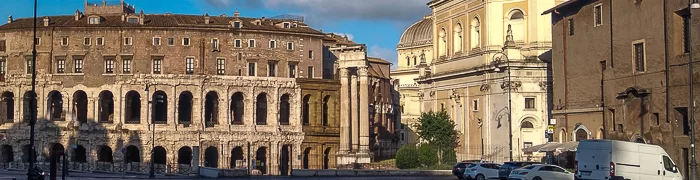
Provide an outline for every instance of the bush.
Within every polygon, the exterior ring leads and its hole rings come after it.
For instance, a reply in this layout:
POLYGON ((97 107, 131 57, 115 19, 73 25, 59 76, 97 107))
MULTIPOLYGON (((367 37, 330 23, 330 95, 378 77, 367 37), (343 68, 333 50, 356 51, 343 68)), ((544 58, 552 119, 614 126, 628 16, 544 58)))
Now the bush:
POLYGON ((397 151, 395 163, 398 169, 406 169, 415 168, 419 166, 419 160, 415 157, 419 157, 419 153, 415 146, 411 145, 404 145, 397 151))
POLYGON ((419 154, 418 159, 421 165, 424 167, 432 166, 438 163, 438 161, 437 150, 433 148, 429 145, 428 144, 424 144, 420 146, 418 150, 419 154))
POLYGON ((450 165, 456 163, 457 161, 456 156, 456 152, 453 150, 455 149, 447 149, 442 151, 442 157, 441 162, 442 164, 446 164, 450 165))

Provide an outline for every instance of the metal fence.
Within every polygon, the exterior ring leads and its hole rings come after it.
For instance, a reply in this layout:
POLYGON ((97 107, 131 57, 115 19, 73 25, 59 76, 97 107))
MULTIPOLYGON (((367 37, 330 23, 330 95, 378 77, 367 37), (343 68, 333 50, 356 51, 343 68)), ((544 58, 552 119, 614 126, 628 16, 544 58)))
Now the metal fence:
MULTIPOLYGON (((69 171, 88 172, 96 171, 112 173, 149 173, 150 169, 150 163, 124 163, 102 162, 81 163, 77 162, 69 162, 67 166, 69 171)), ((186 176, 191 174, 193 170, 190 164, 154 164, 154 171, 156 174, 179 175, 184 175, 186 176)), ((23 162, 12 162, 8 163, 0 163, 0 169, 27 170, 29 163, 23 162)), ((50 162, 37 162, 36 167, 43 170, 49 170, 50 166, 50 162)), ((57 171, 59 172, 63 170, 63 164, 59 163, 57 166, 57 171)))

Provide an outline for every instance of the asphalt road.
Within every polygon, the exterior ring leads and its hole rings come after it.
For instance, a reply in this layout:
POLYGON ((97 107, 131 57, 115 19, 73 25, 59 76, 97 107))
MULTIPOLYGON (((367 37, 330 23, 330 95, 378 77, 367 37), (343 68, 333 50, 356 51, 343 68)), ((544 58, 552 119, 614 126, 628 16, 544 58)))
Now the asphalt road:
MULTIPOLYGON (((456 180, 457 178, 453 176, 439 176, 417 177, 410 177, 405 176, 401 177, 311 177, 307 178, 295 177, 257 177, 235 178, 219 178, 222 179, 242 179, 265 180, 324 180, 328 179, 337 180, 357 180, 361 179, 365 180, 456 180)), ((127 175, 123 176, 118 174, 92 173, 70 173, 72 174, 65 179, 90 180, 94 179, 107 180, 130 179, 148 179, 148 175, 127 175)), ((26 172, 12 171, 0 171, 0 180, 26 179, 26 172)), ((157 176, 156 179, 206 179, 211 180, 208 178, 190 177, 172 176, 157 176)), ((60 176, 56 179, 61 180, 60 176)), ((47 180, 50 177, 46 177, 47 180)))

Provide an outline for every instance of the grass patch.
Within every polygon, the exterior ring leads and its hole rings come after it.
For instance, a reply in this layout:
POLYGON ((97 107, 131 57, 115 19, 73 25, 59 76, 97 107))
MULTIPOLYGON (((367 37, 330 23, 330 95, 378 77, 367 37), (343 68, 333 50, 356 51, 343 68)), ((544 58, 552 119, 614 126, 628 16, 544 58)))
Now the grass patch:
POLYGON ((411 169, 413 170, 452 170, 452 165, 448 164, 443 164, 441 165, 436 165, 425 167, 421 167, 411 169))

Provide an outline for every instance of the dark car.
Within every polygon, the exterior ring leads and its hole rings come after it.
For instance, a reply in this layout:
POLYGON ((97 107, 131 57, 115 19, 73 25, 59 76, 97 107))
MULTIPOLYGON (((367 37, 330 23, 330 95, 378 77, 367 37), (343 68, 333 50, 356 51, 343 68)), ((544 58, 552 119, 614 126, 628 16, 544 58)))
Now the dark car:
POLYGON ((505 162, 499 169, 499 178, 502 180, 507 180, 512 170, 535 164, 542 164, 539 162, 505 162))
POLYGON ((473 163, 480 162, 480 160, 467 160, 457 163, 453 166, 452 173, 454 175, 460 179, 463 179, 463 176, 464 172, 468 165, 473 163))

